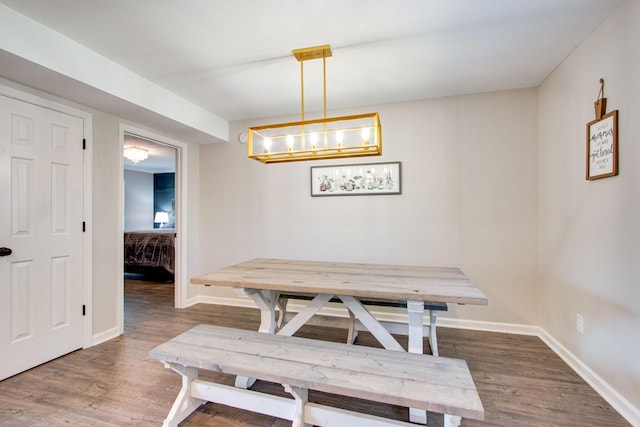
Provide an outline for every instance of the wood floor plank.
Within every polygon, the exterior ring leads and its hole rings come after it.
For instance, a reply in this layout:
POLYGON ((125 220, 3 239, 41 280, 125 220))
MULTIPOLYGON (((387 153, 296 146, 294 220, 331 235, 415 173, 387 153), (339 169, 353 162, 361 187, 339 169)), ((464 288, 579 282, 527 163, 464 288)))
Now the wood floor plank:
MULTIPOLYGON (((147 352, 159 344, 201 323, 256 330, 260 322, 259 310, 200 304, 184 309, 173 309, 174 288, 171 284, 127 280, 125 290, 125 335, 97 346, 75 352, 0 382, 0 426, 129 426, 134 427, 160 426, 180 388, 180 377, 147 356, 147 352)), ((462 427, 509 426, 547 427, 552 426, 630 426, 627 422, 537 337, 463 330, 438 327, 440 355, 466 360, 485 409, 485 421, 463 419, 462 427)), ((290 426, 290 422, 208 403, 186 419, 180 426, 196 427, 215 426, 283 427, 290 426)), ((407 421, 407 408, 381 404, 312 391, 309 396, 311 401, 407 421)), ((305 326, 296 335, 339 342, 345 342, 347 331, 342 329, 305 326)), ((281 385, 258 381, 254 388, 261 391, 286 396, 281 385)), ((204 379, 231 385, 234 379, 229 374, 203 373, 204 379)), ((358 345, 380 346, 370 334, 361 331, 357 340, 358 345)), ((434 413, 429 420, 430 427, 442 427, 442 417, 434 413)), ((406 346, 406 337, 398 336, 398 341, 406 346)))

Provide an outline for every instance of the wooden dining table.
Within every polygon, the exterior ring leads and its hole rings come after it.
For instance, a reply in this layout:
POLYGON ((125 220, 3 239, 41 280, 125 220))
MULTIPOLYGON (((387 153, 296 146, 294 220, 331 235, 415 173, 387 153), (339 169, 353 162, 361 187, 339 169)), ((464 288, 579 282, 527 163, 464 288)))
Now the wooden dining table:
MULTIPOLYGON (((482 291, 467 278, 460 268, 314 261, 258 258, 232 265, 190 279, 193 284, 231 287, 239 295, 251 297, 261 311, 260 332, 291 336, 303 326, 331 300, 339 299, 347 308, 387 350, 406 351, 391 334, 359 300, 376 299, 406 303, 408 323, 408 351, 412 353, 423 353, 424 302, 436 302, 478 305, 488 305, 488 299, 482 291), (280 293, 313 295, 313 299, 282 327, 277 330, 276 313, 280 293)), ((412 422, 426 423, 426 414, 422 415, 413 411, 411 417, 412 422)), ((245 387, 249 386, 240 379, 235 384, 245 387)))

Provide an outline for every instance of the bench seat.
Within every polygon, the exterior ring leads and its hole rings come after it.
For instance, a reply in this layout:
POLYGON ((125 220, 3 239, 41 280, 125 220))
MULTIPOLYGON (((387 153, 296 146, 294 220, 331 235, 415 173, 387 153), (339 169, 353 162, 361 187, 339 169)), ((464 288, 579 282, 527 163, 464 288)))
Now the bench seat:
MULTIPOLYGON (((448 307, 446 303, 442 302, 424 302, 424 309, 429 312, 429 316, 430 322, 428 326, 423 326, 423 336, 428 337, 433 356, 438 356, 437 334, 436 330, 437 316, 437 311, 447 311, 448 307)), ((342 321, 339 319, 321 319, 314 323, 320 326, 325 326, 346 327, 348 331, 347 343, 354 343, 357 338, 358 331, 366 331, 366 328, 359 323, 354 317, 350 311, 349 313, 351 317, 342 321)), ((278 326, 280 327, 289 320, 290 316, 287 316, 287 304, 290 299, 312 300, 315 295, 299 293, 279 293, 277 305, 280 311, 278 322, 278 326)), ((360 298, 359 302, 365 306, 373 306, 390 307, 407 308, 407 301, 394 301, 370 298, 360 298)), ((407 335, 408 331, 406 324, 402 324, 395 322, 381 322, 387 329, 391 333, 407 335)), ((334 297, 329 301, 341 303, 339 298, 334 297)))
POLYGON ((232 406, 293 421, 292 426, 410 426, 414 424, 348 411, 308 402, 308 389, 384 403, 420 409, 445 414, 445 427, 458 426, 462 417, 483 420, 484 410, 466 363, 464 360, 400 352, 296 337, 276 335, 209 325, 199 325, 150 351, 149 356, 160 361, 182 376, 182 388, 163 426, 175 426, 201 405, 209 401, 232 406), (198 368, 248 377, 281 384, 295 399, 291 399, 198 380, 198 368))

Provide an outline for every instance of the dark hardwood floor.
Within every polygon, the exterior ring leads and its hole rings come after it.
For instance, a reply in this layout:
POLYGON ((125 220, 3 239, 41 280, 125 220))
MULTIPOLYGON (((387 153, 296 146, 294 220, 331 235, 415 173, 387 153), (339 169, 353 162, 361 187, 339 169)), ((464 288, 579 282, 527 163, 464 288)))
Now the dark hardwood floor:
MULTIPOLYGON (((125 288, 125 335, 85 350, 80 350, 0 382, 0 426, 160 426, 180 388, 180 377, 147 356, 148 350, 197 324, 207 323, 255 330, 259 323, 259 310, 200 304, 181 310, 173 308, 173 284, 127 280, 125 288)), ((467 359, 486 412, 485 422, 463 419, 462 426, 626 426, 630 425, 537 337, 439 328, 440 355, 467 359)), ((290 422, 208 403, 183 422, 180 426, 291 426, 290 422)), ((354 408, 381 416, 407 420, 407 409, 314 392, 310 392, 310 400, 345 408, 354 408)), ((301 330, 300 335, 342 342, 347 337, 344 330, 308 326, 301 330)), ((281 385, 258 382, 253 388, 284 395, 281 385)), ((233 384, 233 377, 208 373, 202 376, 229 384, 233 384)), ((369 334, 361 333, 358 345, 377 345, 369 334)), ((442 415, 430 415, 429 426, 442 427, 442 415)))

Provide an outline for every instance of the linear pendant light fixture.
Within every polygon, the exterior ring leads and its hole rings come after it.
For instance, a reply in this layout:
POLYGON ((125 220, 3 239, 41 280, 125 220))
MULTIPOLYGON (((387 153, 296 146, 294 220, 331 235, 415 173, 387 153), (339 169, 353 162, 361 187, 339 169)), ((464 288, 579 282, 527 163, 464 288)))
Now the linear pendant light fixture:
POLYGON ((378 113, 372 113, 357 115, 327 118, 326 87, 326 58, 331 57, 332 53, 329 45, 292 50, 293 54, 300 63, 301 83, 301 106, 302 114, 301 121, 253 127, 248 128, 248 157, 266 163, 367 156, 382 155, 381 127, 378 113), (324 115, 322 119, 305 120, 304 87, 304 61, 320 58, 323 60, 324 115))

